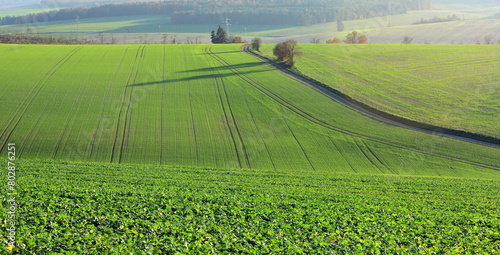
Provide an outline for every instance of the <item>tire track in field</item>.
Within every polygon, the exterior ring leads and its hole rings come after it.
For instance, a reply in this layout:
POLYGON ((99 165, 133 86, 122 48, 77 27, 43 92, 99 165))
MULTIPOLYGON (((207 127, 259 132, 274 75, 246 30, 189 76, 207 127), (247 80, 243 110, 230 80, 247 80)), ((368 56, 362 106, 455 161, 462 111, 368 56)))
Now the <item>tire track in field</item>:
MULTIPOLYGON (((46 104, 42 112, 28 134, 25 138, 21 146, 22 149, 18 157, 20 159, 24 151, 29 151, 34 142, 33 138, 32 140, 31 138, 33 133, 36 129, 36 127, 41 119, 46 110, 48 106, 48 104, 46 104), (29 146, 25 146, 25 145, 30 139, 31 141, 31 142, 29 146)), ((32 137, 36 137, 36 134, 35 136, 32 137)), ((38 132, 37 133, 38 135, 38 132)))
POLYGON ((256 129, 260 139, 264 145, 265 149, 272 164, 274 170, 276 170, 276 168, 274 162, 272 158, 269 150, 266 143, 265 142, 263 138, 259 128, 256 124, 256 122, 253 115, 251 110, 249 106, 246 98, 245 97, 245 102, 249 113, 251 117, 251 119, 256 129))
POLYGON ((94 133, 92 139, 90 147, 89 158, 91 158, 94 148, 97 135, 99 131, 100 125, 102 121, 106 104, 109 97, 109 94, 111 90, 113 83, 115 80, 118 72, 122 64, 127 52, 129 48, 126 48, 121 60, 116 70, 108 88, 105 98, 98 123, 94 133))
MULTIPOLYGON (((132 116, 132 112, 134 105, 135 98, 136 86, 132 86, 126 112, 125 115, 125 119, 123 131, 122 139, 120 147, 120 150, 118 163, 121 163, 123 154, 123 149, 128 146, 131 125, 130 124, 132 116)), ((135 84, 138 76, 142 61, 143 60, 145 55, 144 50, 145 52, 145 46, 143 46, 141 53, 141 55, 138 61, 138 67, 137 67, 135 76, 132 84, 135 84)))
POLYGON ((114 154, 116 145, 117 142, 121 116, 125 102, 128 88, 129 88, 130 80, 134 70, 141 48, 141 45, 137 50, 136 54, 132 68, 129 75, 122 99, 122 102, 118 113, 117 120, 117 124, 116 126, 114 140, 113 145, 111 150, 110 163, 112 163, 114 158, 114 154))
POLYGON ((9 53, 13 51, 14 51, 18 50, 17 45, 13 47, 12 48, 12 49, 6 51, 0 54, 0 57, 9 53))
POLYGON ((232 120, 233 123, 237 132, 237 134, 239 138, 242 145, 242 148, 246 163, 249 169, 251 169, 251 165, 248 157, 245 144, 243 140, 239 129, 232 110, 228 96, 226 89, 226 87, 224 81, 222 77, 219 77, 220 80, 222 84, 223 91, 225 96, 232 120))
POLYGON ((8 124, 0 136, 0 139, 4 137, 5 133, 14 122, 17 116, 19 116, 13 127, 7 136, 0 150, 0 154, 2 152, 9 139, 24 115, 26 111, 31 105, 38 94, 42 89, 45 84, 59 68, 67 62, 75 53, 79 51, 83 47, 79 47, 74 49, 64 56, 43 76, 37 81, 33 83, 32 88, 28 94, 23 101, 11 116, 12 117, 8 124), (45 79, 42 83, 41 81, 45 78, 45 79))
POLYGON ((328 136, 329 139, 331 143, 332 143, 339 153, 344 159, 349 166, 353 171, 353 172, 358 173, 351 164, 348 159, 342 152, 331 138, 332 137, 328 136))
MULTIPOLYGON (((24 68, 24 69, 19 72, 10 80, 3 85, 0 89, 0 95, 6 87, 22 73, 27 69, 35 63, 31 63, 24 68)), ((49 58, 47 61, 48 61, 51 59, 49 58)))
MULTIPOLYGON (((451 156, 434 152, 430 152, 411 147, 405 144, 401 144, 390 141, 382 140, 337 127, 317 119, 295 107, 299 111, 297 111, 277 100, 267 93, 264 93, 275 101, 281 104, 285 107, 291 110, 300 116, 314 123, 329 129, 348 135, 365 139, 374 142, 394 147, 440 158, 490 169, 493 170, 499 171, 500 167, 493 165, 473 161, 461 158, 455 156, 451 156), (313 120, 309 119, 309 115, 313 120), (298 112, 304 112, 302 114, 298 112)), ((295 80, 305 84, 310 87, 353 110, 369 116, 384 123, 422 132, 431 133, 422 129, 410 127, 403 124, 388 120, 380 119, 383 117, 377 116, 372 113, 355 106, 349 103, 330 92, 309 83, 301 78, 282 70, 280 67, 277 67, 261 57, 254 54, 248 51, 248 47, 243 47, 244 52, 268 64, 270 67, 275 69, 287 76, 295 80)), ((442 136, 454 138, 459 140, 471 142, 471 139, 439 133, 436 133, 442 136)), ((241 77, 238 73, 242 73, 234 68, 229 67, 226 61, 229 68, 237 75, 241 77)), ((477 141, 473 143, 489 146, 494 146, 492 145, 487 145, 484 143, 477 141)), ((244 73, 240 75, 246 76, 244 73)))
MULTIPOLYGON (((270 94, 264 93, 270 97, 277 102, 281 104, 285 107, 291 110, 300 116, 312 122, 329 129, 348 135, 365 139, 374 142, 402 149, 424 154, 434 156, 440 158, 449 160, 468 164, 486 168, 498 171, 500 167, 492 165, 485 163, 476 162, 469 160, 453 156, 451 156, 434 152, 430 152, 407 146, 406 144, 401 144, 390 141, 382 140, 354 132, 341 128, 333 126, 310 115, 297 108, 292 105, 295 109, 292 109, 292 107, 284 104, 278 100, 274 99, 270 94)), ((279 68, 272 65, 268 63, 271 67, 281 72, 279 68)), ((239 71, 237 69, 228 67, 235 70, 232 72, 238 75, 239 71)), ((296 80, 303 83, 305 82, 297 78, 296 80)), ((265 62, 267 62, 260 57, 256 57, 265 62)), ((249 54, 253 54, 247 52, 247 48, 243 50, 249 54)), ((318 92, 323 93, 327 93, 323 91, 318 92)), ((241 75, 246 76, 245 73, 241 75)), ((343 101, 339 103, 344 104, 343 101)), ((286 100, 283 101, 287 104, 286 100)), ((312 84, 307 86, 313 86, 312 84)), ((331 99, 338 100, 333 98, 331 99)), ((252 80, 251 78, 248 79, 252 80)), ((357 111, 356 109, 353 110, 357 111)))
MULTIPOLYGON (((194 119, 193 109, 192 105, 191 92, 191 86, 190 79, 187 79, 188 87, 188 94, 190 109, 192 125, 195 141, 195 147, 197 162, 197 166, 199 161, 198 143, 196 129, 194 119)), ((188 70, 187 61, 187 59, 184 47, 181 47, 183 52, 186 70, 188 70)), ((189 78, 189 74, 187 74, 187 78, 189 78)))
POLYGON ((164 95, 165 75, 165 69, 166 55, 166 51, 165 47, 167 46, 164 46, 163 49, 163 60, 162 79, 162 87, 161 94, 160 113, 160 161, 159 159, 160 165, 162 164, 163 152, 163 109, 164 95))
POLYGON ((224 105, 221 93, 219 86, 219 80, 218 82, 219 77, 215 77, 215 79, 217 90, 219 97, 219 98, 224 115, 227 127, 228 127, 229 131, 235 150, 237 159, 238 159, 239 168, 242 168, 241 160, 240 159, 238 147, 232 131, 231 127, 224 105))
POLYGON ((365 141, 361 140, 361 141, 375 159, 391 173, 394 174, 396 174, 393 170, 378 157, 371 149, 366 143, 365 141))
MULTIPOLYGON (((244 155, 246 163, 249 169, 251 169, 251 164, 250 164, 245 144, 243 140, 239 129, 232 110, 228 96, 226 89, 225 83, 223 78, 219 75, 219 78, 221 82, 224 94, 228 107, 232 120, 232 122, 234 126, 242 146, 243 155, 244 155)), ((211 47, 207 50, 211 53, 210 56, 214 56, 214 55, 211 50, 211 47)), ((219 74, 221 73, 218 70, 219 74)))
MULTIPOLYGON (((224 105, 222 97, 219 86, 219 81, 218 81, 220 77, 210 71, 214 78, 216 92, 218 95, 225 121, 227 127, 235 150, 236 156, 240 170, 242 167, 241 161, 240 159, 238 147, 235 140, 227 114, 224 105)), ((205 48, 205 52, 209 55, 207 48, 205 48)))
POLYGON ((55 159, 57 155, 59 149, 63 139, 66 133, 68 127, 76 109, 84 90, 88 83, 88 82, 92 76, 92 74, 90 74, 81 90, 80 91, 77 99, 75 103, 71 113, 70 116, 69 116, 64 129, 56 146, 53 158, 55 159))
MULTIPOLYGON (((78 104, 83 93, 88 83, 92 76, 92 72, 87 79, 79 93, 78 97, 75 103, 72 111, 66 123, 65 127, 57 144, 54 154, 54 159, 56 158, 60 145, 61 144, 67 129, 78 104)), ((109 49, 107 49, 104 54, 102 58, 98 61, 100 62, 104 59, 109 51, 109 49)))
MULTIPOLYGON (((38 124, 45 112, 45 111, 50 103, 47 102, 45 105, 44 109, 40 115, 36 122, 31 129, 29 133, 22 142, 24 148, 24 144, 28 141, 26 140, 30 139, 33 132, 36 128, 38 124)), ((26 151, 30 151, 29 150, 34 143, 36 141, 32 140, 29 147, 27 147, 26 151)), ((65 81, 69 75, 69 73, 67 73, 62 80, 63 81, 65 81)), ((89 75, 89 77, 85 83, 84 87, 85 87, 90 77, 89 75)), ((78 101, 81 95, 81 91, 80 91, 78 99, 78 101)), ((55 154, 57 151, 58 146, 56 146, 55 154)), ((74 107, 71 115, 75 109, 74 107)), ((38 130, 37 135, 39 132, 38 130)), ((58 144, 59 145, 60 141, 58 144)), ((35 135, 34 137, 36 137, 35 135)))
POLYGON ((299 146, 303 153, 306 159, 309 163, 313 170, 316 170, 306 153, 303 147, 291 129, 289 125, 286 120, 287 119, 282 118, 289 130, 299 146))
POLYGON ((366 153, 362 147, 358 143, 354 138, 353 141, 353 142, 358 148, 367 160, 383 174, 385 174, 380 168, 366 153))
POLYGON ((12 123, 15 119, 16 116, 19 116, 18 113, 23 107, 30 97, 33 92, 44 78, 45 78, 44 84, 48 78, 46 78, 47 76, 52 70, 58 66, 61 62, 62 61, 71 54, 74 50, 72 50, 67 54, 62 57, 55 65, 50 68, 46 74, 41 77, 31 85, 33 86, 24 99, 22 103, 18 104, 18 106, 8 119, 10 119, 9 123, 3 131, 0 137, 1 138, 12 123))

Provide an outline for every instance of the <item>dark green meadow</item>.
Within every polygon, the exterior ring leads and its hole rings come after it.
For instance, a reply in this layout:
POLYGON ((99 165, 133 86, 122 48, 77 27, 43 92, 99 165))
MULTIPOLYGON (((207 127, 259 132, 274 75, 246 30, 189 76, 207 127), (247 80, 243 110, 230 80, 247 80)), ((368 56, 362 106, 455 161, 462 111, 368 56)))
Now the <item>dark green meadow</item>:
MULTIPOLYGON (((409 254, 495 254, 500 248, 499 234, 500 220, 499 180, 493 180, 347 174, 334 174, 322 172, 299 173, 291 171, 276 171, 228 170, 147 165, 74 163, 34 160, 23 160, 18 163, 20 177, 18 185, 19 216, 18 245, 15 250, 22 253, 55 254, 209 254, 302 254, 306 253, 337 254, 409 254)), ((3 207, 2 217, 7 216, 3 207)))

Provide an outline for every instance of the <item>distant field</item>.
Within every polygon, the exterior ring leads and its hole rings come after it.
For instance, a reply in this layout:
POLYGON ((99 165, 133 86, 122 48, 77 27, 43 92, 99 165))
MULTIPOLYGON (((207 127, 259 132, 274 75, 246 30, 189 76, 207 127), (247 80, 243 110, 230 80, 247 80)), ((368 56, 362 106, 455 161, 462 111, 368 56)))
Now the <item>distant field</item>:
POLYGON ((478 19, 483 19, 489 17, 493 13, 486 12, 482 9, 468 12, 461 10, 443 10, 421 11, 411 11, 406 14, 396 15, 360 20, 344 21, 345 29, 343 32, 338 32, 336 22, 268 31, 253 33, 263 37, 267 43, 273 43, 289 39, 294 39, 301 43, 309 43, 313 37, 321 39, 323 43, 328 39, 335 37, 343 38, 349 33, 355 30, 367 34, 369 39, 369 43, 374 44, 380 43, 387 44, 400 44, 404 35, 412 35, 415 39, 414 43, 443 43, 447 44, 454 42, 474 43, 478 40, 482 40, 484 36, 490 33, 493 34, 500 32, 500 27, 497 21, 478 21, 478 19), (421 19, 429 19, 435 17, 445 17, 456 14, 465 21, 455 22, 451 22, 421 25, 412 25, 421 19), (457 24, 466 24, 466 26, 458 27, 457 24))
MULTIPOLYGON (((297 61, 297 68, 302 72, 352 97, 378 109, 409 119, 444 127, 467 131, 496 137, 500 137, 500 128, 498 124, 500 117, 500 75, 498 67, 500 66, 500 45, 483 46, 467 45, 368 45, 361 46, 349 45, 302 45, 303 58, 297 61)), ((265 45, 264 52, 271 55, 272 45, 265 45)))
MULTIPOLYGON (((312 38, 319 38, 323 42, 335 36, 343 38, 349 33, 354 30, 366 33, 371 44, 400 44, 404 35, 412 35, 415 43, 421 43, 428 42, 433 44, 437 43, 441 44, 458 43, 472 44, 478 40, 482 41, 485 35, 490 34, 496 36, 500 31, 500 24, 497 19, 490 18, 497 13, 495 8, 484 9, 412 11, 405 14, 359 20, 344 21, 345 31, 338 33, 336 22, 304 26, 278 26, 234 25, 230 26, 230 32, 237 36, 241 36, 248 40, 256 36, 261 37, 265 43, 274 43, 289 39, 295 39, 302 43, 309 43, 312 38), (429 19, 435 17, 446 17, 457 13, 463 21, 418 25, 412 25, 421 19, 429 19)), ((108 38, 112 32, 118 43, 144 43, 138 34, 149 34, 149 43, 159 43, 163 41, 159 33, 166 33, 184 38, 182 42, 186 41, 187 37, 193 38, 198 37, 205 43, 209 43, 209 36, 211 31, 217 28, 218 24, 175 25, 170 23, 170 16, 126 16, 120 17, 81 19, 78 29, 83 37, 97 40, 98 36, 94 33, 104 32, 108 38)), ((35 32, 74 36, 77 30, 77 24, 75 20, 29 24, 35 32)), ((26 32, 26 24, 12 25, 2 27, 3 31, 18 32, 26 32)))
MULTIPOLYGON (((79 30, 81 32, 127 33, 160 33, 191 34, 204 34, 209 36, 211 31, 217 29, 218 25, 212 24, 199 24, 195 25, 173 24, 170 23, 170 16, 163 16, 153 15, 151 16, 129 16, 102 18, 80 19, 79 30)), ((36 24, 35 30, 41 33, 73 33, 77 31, 77 22, 73 20, 71 21, 60 21, 36 24)), ((231 33, 235 33, 240 35, 244 35, 246 27, 249 34, 255 31, 261 31, 281 29, 290 27, 292 26, 282 26, 274 25, 264 26, 250 25, 246 26, 242 25, 233 25, 229 28, 231 33)), ((9 31, 24 31, 26 24, 21 25, 13 25, 3 26, 3 29, 9 31)))
MULTIPOLYGON (((275 253, 280 254, 313 253, 327 254, 331 252, 360 254, 409 253, 439 254, 446 253, 476 253, 493 254, 500 249, 500 242, 497 241, 500 209, 498 189, 500 185, 498 173, 494 180, 385 176, 308 171, 301 173, 290 170, 277 171, 212 169, 147 165, 74 163, 37 160, 18 160, 19 172, 17 234, 18 245, 13 249, 25 253, 134 253, 166 254, 183 253, 275 253)), ((0 234, 7 237, 6 223, 2 223, 0 234)), ((7 219, 6 207, 1 207, 0 218, 7 219)), ((2 189, 0 195, 5 196, 6 189, 2 189)), ((5 251, 6 247, 3 243, 0 248, 5 251)))
POLYGON ((51 46, 2 45, 0 51, 3 60, 0 64, 0 155, 6 155, 6 144, 14 142, 18 145, 18 155, 24 159, 40 158, 60 160, 123 163, 141 163, 206 167, 307 172, 316 171, 434 176, 477 177, 487 178, 496 176, 500 168, 499 149, 477 145, 383 124, 339 104, 313 89, 282 75, 265 64, 240 51, 240 45, 181 45, 51 46))
POLYGON ((53 9, 54 8, 49 9, 45 8, 28 8, 30 9, 22 8, 0 8, 0 19, 1 17, 10 16, 20 16, 27 15, 35 13, 46 12, 54 10, 59 10, 59 8, 53 9))

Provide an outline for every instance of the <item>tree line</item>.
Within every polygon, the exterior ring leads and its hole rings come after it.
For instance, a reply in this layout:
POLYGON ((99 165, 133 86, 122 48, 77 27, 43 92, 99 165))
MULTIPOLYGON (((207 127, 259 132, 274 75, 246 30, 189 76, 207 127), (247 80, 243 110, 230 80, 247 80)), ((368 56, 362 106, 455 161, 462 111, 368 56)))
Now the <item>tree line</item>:
POLYGON ((221 6, 219 1, 200 0, 198 1, 173 1, 111 4, 93 7, 71 8, 21 16, 8 16, 0 18, 0 25, 24 24, 42 22, 80 19, 119 16, 146 15, 172 15, 172 24, 220 24, 227 15, 233 24, 280 25, 307 25, 344 20, 350 20, 405 13, 408 10, 433 9, 432 0, 308 0, 281 0, 255 1, 245 0, 241 1, 231 0, 226 1, 221 6))

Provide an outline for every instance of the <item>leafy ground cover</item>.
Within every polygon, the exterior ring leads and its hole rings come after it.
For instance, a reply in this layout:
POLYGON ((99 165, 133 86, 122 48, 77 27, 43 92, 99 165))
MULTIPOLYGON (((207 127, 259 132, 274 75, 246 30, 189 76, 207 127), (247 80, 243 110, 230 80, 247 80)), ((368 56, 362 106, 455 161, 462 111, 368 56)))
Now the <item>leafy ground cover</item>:
MULTIPOLYGON (((18 194, 17 243, 14 250, 23 253, 52 253, 80 254, 123 253, 145 254, 188 253, 246 253, 250 254, 357 253, 369 254, 392 253, 440 254, 447 253, 497 253, 500 248, 499 234, 500 220, 499 174, 492 180, 449 178, 428 178, 407 176, 358 174, 334 174, 325 171, 307 172, 199 168, 125 164, 59 162, 43 160, 18 160, 18 194)), ((7 208, 4 200, 0 213, 3 219, 7 216, 7 208)), ((1 234, 6 237, 6 222, 2 221, 1 234)))
MULTIPOLYGON (((500 129, 497 123, 500 116, 500 104, 498 99, 500 95, 500 77, 497 68, 500 64, 500 45, 366 45, 362 46, 350 45, 302 45, 303 58, 297 61, 296 66, 300 72, 375 108, 395 115, 424 123, 496 137, 500 137, 500 129)), ((265 45, 262 51, 267 55, 272 55, 272 45, 265 45)))

